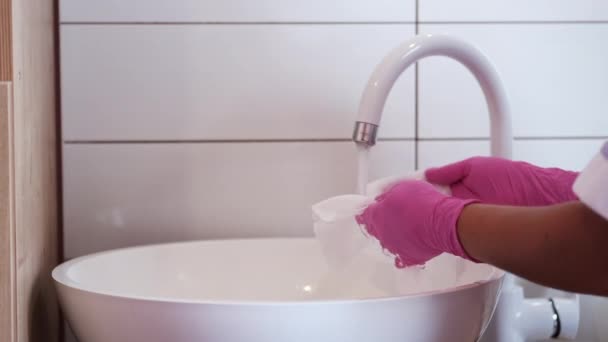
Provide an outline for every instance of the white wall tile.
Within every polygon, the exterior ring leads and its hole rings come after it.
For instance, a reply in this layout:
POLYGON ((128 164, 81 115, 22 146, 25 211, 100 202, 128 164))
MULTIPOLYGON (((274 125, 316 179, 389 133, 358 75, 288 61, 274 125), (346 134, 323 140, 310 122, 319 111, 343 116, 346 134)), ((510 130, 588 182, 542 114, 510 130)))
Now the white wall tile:
POLYGON ((586 342, 602 342, 608 340, 608 327, 604 318, 608 316, 608 298, 604 297, 588 296, 581 296, 580 300, 581 312, 579 332, 577 341, 586 342))
POLYGON ((540 166, 549 167, 558 167, 578 171, 582 170, 599 150, 604 142, 602 139, 590 139, 586 140, 552 140, 532 141, 528 140, 524 141, 516 141, 514 145, 514 157, 519 160, 527 161, 540 166))
POLYGON ((608 3, 604 0, 496 0, 489 1, 485 0, 424 0, 419 2, 420 21, 524 21, 575 21, 608 20, 608 3))
POLYGON ((418 165, 420 169, 425 169, 431 167, 435 167, 440 166, 475 156, 485 156, 490 154, 490 146, 488 141, 420 141, 418 147, 418 165))
MULTIPOLYGON (((563 24, 539 25, 517 24, 469 24, 437 25, 420 25, 423 33, 446 33, 458 36, 478 46, 493 62, 501 75, 511 100, 514 132, 518 136, 608 136, 608 62, 608 45, 599 43, 608 40, 608 24, 563 24)), ((421 63, 419 77, 419 99, 420 133, 422 137, 471 137, 488 136, 488 118, 486 106, 482 93, 473 77, 462 66, 451 60, 436 57, 425 60, 421 63)))
MULTIPOLYGON (((64 146, 64 217, 65 255, 69 258, 93 252, 131 245, 195 239, 266 236, 305 236, 312 235, 310 206, 320 200, 336 195, 355 192, 357 155, 351 142, 331 143, 278 143, 166 144, 68 144, 64 146)), ((414 160, 414 142, 381 142, 372 152, 371 179, 413 170, 414 160)))
POLYGON ((94 0, 60 0, 60 14, 62 22, 182 22, 187 21, 236 22, 279 22, 292 21, 319 22, 336 21, 340 22, 365 21, 415 21, 415 0, 334 0, 330 1, 320 0, 261 0, 253 1, 231 0, 94 0))
MULTIPOLYGON (((350 138, 362 91, 375 66, 389 50, 414 34, 414 25, 168 25, 136 25, 86 26, 68 25, 61 28, 63 133, 66 140, 249 139, 350 138)), ((414 137, 414 73, 411 69, 398 81, 387 105, 382 137, 414 137)))
MULTIPOLYGON (((586 139, 584 140, 519 140, 514 142, 513 149, 513 159, 526 161, 544 167, 558 167, 571 170, 580 171, 598 151, 605 141, 600 139, 586 139)), ((475 156, 482 156, 489 155, 489 141, 425 141, 419 142, 419 165, 421 169, 442 165, 475 156)))

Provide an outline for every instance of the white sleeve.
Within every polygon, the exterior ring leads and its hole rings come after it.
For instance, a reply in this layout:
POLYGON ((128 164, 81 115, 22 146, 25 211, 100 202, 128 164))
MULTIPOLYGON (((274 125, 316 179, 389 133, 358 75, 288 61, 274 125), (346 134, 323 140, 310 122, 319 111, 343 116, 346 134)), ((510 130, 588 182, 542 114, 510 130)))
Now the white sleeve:
POLYGON ((573 186, 573 190, 582 202, 598 214, 608 219, 608 142, 606 142, 601 149, 578 176, 573 186))

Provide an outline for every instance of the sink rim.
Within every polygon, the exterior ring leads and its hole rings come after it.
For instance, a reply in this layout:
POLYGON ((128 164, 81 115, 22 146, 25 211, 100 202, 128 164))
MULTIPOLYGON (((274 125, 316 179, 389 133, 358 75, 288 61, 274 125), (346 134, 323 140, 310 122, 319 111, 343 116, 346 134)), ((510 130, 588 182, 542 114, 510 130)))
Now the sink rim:
POLYGON ((149 249, 162 246, 167 247, 190 244, 204 243, 271 241, 278 241, 283 240, 290 241, 299 240, 314 241, 314 238, 306 237, 257 237, 255 238, 218 239, 204 239, 152 244, 118 248, 89 254, 71 259, 60 264, 52 270, 52 277, 56 285, 91 294, 128 300, 143 301, 172 304, 194 304, 236 306, 270 306, 311 305, 339 305, 359 303, 376 303, 451 294, 487 284, 496 281, 502 281, 506 272, 491 265, 492 270, 487 279, 463 285, 433 291, 421 292, 405 295, 397 295, 377 297, 345 299, 320 299, 298 300, 252 300, 202 299, 189 299, 142 295, 128 295, 110 291, 94 290, 72 279, 68 275, 69 269, 79 263, 95 257, 127 251, 149 249))

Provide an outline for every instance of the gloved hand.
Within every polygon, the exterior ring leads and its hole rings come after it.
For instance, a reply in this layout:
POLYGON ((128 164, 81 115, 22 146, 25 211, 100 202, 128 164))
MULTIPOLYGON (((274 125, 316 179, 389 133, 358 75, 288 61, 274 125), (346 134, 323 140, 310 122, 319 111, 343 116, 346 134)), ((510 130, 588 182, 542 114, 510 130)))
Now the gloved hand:
POLYGON ((579 173, 562 170, 557 168, 542 168, 523 162, 518 162, 492 157, 474 157, 444 167, 428 169, 425 173, 425 178, 432 183, 451 186, 452 196, 464 199, 477 199, 485 203, 503 205, 532 206, 541 206, 561 203, 578 199, 571 187, 579 173))
POLYGON ((457 231, 457 221, 465 205, 478 201, 473 199, 465 200, 445 195, 437 191, 433 185, 423 181, 406 180, 398 183, 385 193, 377 197, 375 202, 366 208, 363 213, 357 216, 357 222, 365 227, 368 233, 378 239, 383 247, 396 256, 395 263, 397 267, 403 267, 422 264, 444 252, 449 253, 469 259, 458 238, 457 231))

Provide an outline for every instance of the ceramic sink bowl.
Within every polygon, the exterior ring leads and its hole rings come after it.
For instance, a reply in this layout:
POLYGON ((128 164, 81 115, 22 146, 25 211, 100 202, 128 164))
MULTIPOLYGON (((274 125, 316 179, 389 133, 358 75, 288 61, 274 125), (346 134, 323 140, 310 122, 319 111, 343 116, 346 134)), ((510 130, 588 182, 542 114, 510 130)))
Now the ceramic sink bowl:
POLYGON ((447 342, 476 341, 491 318, 501 287, 503 272, 487 265, 471 263, 445 254, 431 261, 425 269, 406 269, 397 277, 388 277, 381 272, 375 277, 358 278, 352 270, 339 273, 330 273, 315 239, 265 239, 200 241, 136 247, 99 253, 70 260, 56 268, 53 272, 62 308, 79 342, 118 342, 269 341, 273 342, 346 341, 355 342, 384 341, 447 342))

